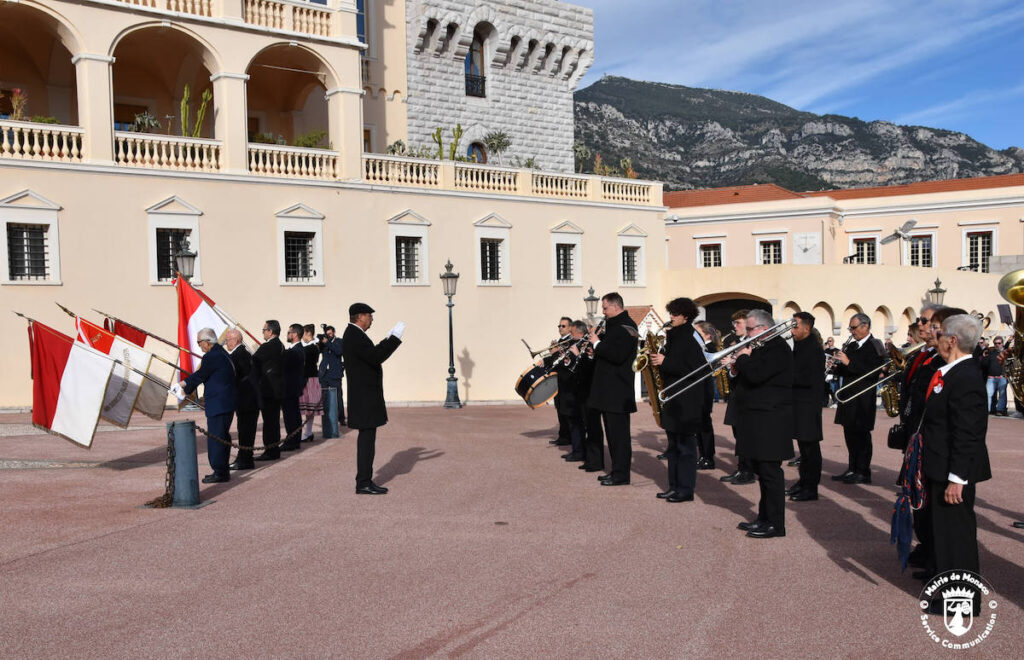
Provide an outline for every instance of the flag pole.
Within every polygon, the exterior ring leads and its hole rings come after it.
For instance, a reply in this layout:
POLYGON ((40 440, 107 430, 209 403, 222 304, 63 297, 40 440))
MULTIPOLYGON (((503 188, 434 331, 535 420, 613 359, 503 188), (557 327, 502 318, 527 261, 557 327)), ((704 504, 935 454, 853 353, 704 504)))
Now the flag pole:
MULTIPOLYGON (((212 301, 209 297, 197 291, 201 297, 203 297, 217 315, 230 326, 237 327, 246 333, 255 343, 258 347, 262 344, 245 326, 238 322, 228 313, 218 305, 212 301)), ((181 273, 176 271, 176 278, 183 279, 181 273)), ((194 289, 188 279, 184 280, 194 289)))
POLYGON ((93 311, 115 321, 122 323, 127 326, 144 334, 173 348, 178 351, 182 351, 188 353, 194 357, 201 359, 203 356, 195 353, 186 348, 182 347, 177 344, 152 333, 142 328, 127 322, 119 318, 96 309, 92 308, 93 311))
MULTIPOLYGON (((151 357, 187 375, 191 375, 191 372, 165 359, 158 355, 148 351, 151 357)), ((54 302, 56 305, 71 317, 78 319, 78 315, 68 309, 59 303, 54 302)), ((106 330, 103 330, 115 336, 118 336, 116 334, 106 330)))

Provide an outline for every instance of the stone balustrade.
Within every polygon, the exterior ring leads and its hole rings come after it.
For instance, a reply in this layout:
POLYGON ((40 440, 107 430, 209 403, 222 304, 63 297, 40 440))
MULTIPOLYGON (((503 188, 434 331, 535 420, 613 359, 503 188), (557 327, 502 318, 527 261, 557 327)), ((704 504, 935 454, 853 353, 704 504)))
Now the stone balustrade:
POLYGON ((413 159, 365 154, 363 158, 363 178, 369 183, 402 186, 436 188, 440 188, 440 176, 441 162, 421 159, 413 159))
POLYGON ((118 165, 156 169, 201 172, 215 172, 220 170, 221 141, 198 138, 189 138, 116 131, 115 136, 115 161, 118 165))
POLYGON ((331 180, 336 179, 338 154, 331 150, 250 143, 248 148, 250 173, 259 175, 292 178, 309 178, 331 180))
MULTIPOLYGON (((240 0, 242 14, 241 18, 245 23, 270 29, 305 34, 322 37, 333 37, 338 36, 334 19, 337 3, 330 6, 308 2, 304 0, 240 0)), ((225 7, 225 3, 212 0, 112 0, 116 2, 134 7, 212 18, 237 18, 238 8, 233 15, 225 7)))
POLYGON ((482 192, 509 193, 518 193, 520 171, 515 169, 498 168, 484 165, 461 163, 454 163, 454 185, 455 189, 482 192))
POLYGON ((6 120, 0 120, 0 158, 9 158, 27 160, 66 162, 82 162, 82 142, 84 131, 81 127, 6 120))

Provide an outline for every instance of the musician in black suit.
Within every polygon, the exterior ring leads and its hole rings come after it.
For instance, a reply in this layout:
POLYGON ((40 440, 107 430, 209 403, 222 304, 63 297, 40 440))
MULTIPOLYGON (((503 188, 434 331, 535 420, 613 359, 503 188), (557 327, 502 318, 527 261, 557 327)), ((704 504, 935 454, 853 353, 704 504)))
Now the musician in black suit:
MULTIPOLYGON (((702 424, 706 391, 704 383, 695 383, 664 403, 660 419, 668 439, 667 455, 668 487, 665 491, 656 496, 672 503, 692 501, 696 482, 698 445, 702 424)), ((699 311, 690 298, 675 298, 666 305, 671 325, 667 331, 663 354, 650 355, 651 363, 658 366, 666 389, 694 371, 701 370, 706 374, 707 362, 701 345, 696 338, 693 322, 699 311)))
POLYGON ((281 401, 285 391, 283 364, 285 349, 279 337, 281 329, 280 324, 277 320, 267 320, 262 329, 264 340, 253 356, 252 378, 255 382, 260 401, 260 411, 263 424, 262 438, 265 450, 253 460, 260 461, 275 460, 280 458, 280 429, 281 401))
MULTIPOLYGON (((600 484, 608 486, 625 485, 630 483, 631 443, 629 415, 636 411, 634 376, 631 366, 638 352, 638 335, 637 326, 624 309, 623 299, 618 293, 612 292, 602 297, 602 311, 605 317, 604 334, 600 337, 592 330, 589 338, 594 348, 594 373, 588 405, 593 411, 591 422, 595 426, 603 422, 611 459, 611 472, 600 480, 600 484)), ((588 426, 588 444, 592 429, 588 426)))
POLYGON ((383 391, 383 374, 382 365, 400 345, 405 324, 400 322, 390 331, 387 337, 375 346, 365 332, 372 326, 374 309, 363 303, 355 303, 349 307, 350 322, 342 336, 343 353, 348 379, 348 427, 358 430, 357 457, 356 494, 386 494, 389 489, 376 485, 372 480, 376 433, 377 428, 386 424, 388 420, 383 391))
MULTIPOLYGON (((559 427, 557 437, 548 443, 554 445, 563 446, 572 444, 571 433, 571 421, 565 412, 572 407, 561 405, 562 388, 560 386, 554 400, 559 427)), ((562 342, 567 341, 571 333, 571 326, 573 322, 571 318, 563 316, 559 319, 558 327, 559 337, 557 341, 562 342)), ((553 350, 550 356, 543 360, 542 364, 550 370, 555 370, 559 361, 565 358, 564 348, 553 350)))
MULTIPOLYGON (((707 378, 704 382, 704 404, 702 414, 701 432, 698 447, 698 453, 697 470, 713 470, 715 466, 715 437, 712 416, 716 385, 715 378, 707 378)), ((718 333, 717 329, 708 321, 696 321, 694 326, 700 336, 705 359, 715 351, 716 338, 718 333)))
POLYGON ((572 450, 563 456, 564 460, 571 462, 582 462, 584 458, 584 429, 583 412, 580 400, 580 369, 582 362, 588 359, 580 344, 586 335, 587 329, 585 324, 580 321, 573 321, 569 328, 572 342, 555 363, 554 367, 557 373, 559 395, 555 399, 559 418, 566 420, 572 450))
MULTIPOLYGON (((720 477, 720 481, 741 485, 753 483, 755 477, 751 464, 739 451, 740 446, 738 416, 739 405, 738 401, 734 401, 733 392, 732 376, 728 376, 730 380, 730 394, 727 401, 724 423, 732 427, 736 447, 737 465, 735 470, 731 474, 720 477)), ((740 309, 732 315, 733 333, 723 341, 723 347, 728 348, 743 340, 746 336, 746 320, 750 310, 746 309, 740 309)))
POLYGON ((974 506, 977 483, 992 478, 985 441, 988 408, 987 395, 980 367, 971 355, 983 330, 978 320, 967 314, 956 314, 945 319, 936 338, 938 350, 947 364, 937 370, 929 385, 921 429, 923 441, 923 468, 927 491, 925 508, 916 513, 930 518, 931 552, 926 570, 926 578, 952 569, 979 572, 977 528, 974 506))
MULTIPOLYGON (((739 351, 731 365, 731 371, 735 376, 735 389, 730 398, 737 397, 739 404, 737 424, 738 453, 748 459, 759 481, 760 497, 757 520, 741 523, 737 526, 753 538, 768 538, 785 535, 785 486, 781 461, 793 457, 793 416, 792 393, 794 368, 792 350, 780 335, 756 348, 748 347, 739 351)), ((746 323, 747 337, 755 337, 764 333, 774 326, 774 320, 766 311, 757 309, 748 313, 746 323)))
POLYGON ((302 344, 303 328, 301 324, 294 323, 289 326, 287 334, 287 341, 292 344, 285 352, 283 359, 284 385, 284 395, 281 401, 282 415, 286 432, 286 440, 281 446, 281 451, 294 451, 300 448, 299 430, 302 426, 302 418, 299 401, 306 382, 304 373, 305 365, 305 352, 302 344))
MULTIPOLYGON (((849 484, 871 484, 872 432, 875 424, 876 410, 876 388, 872 386, 877 380, 877 376, 863 381, 856 386, 864 392, 847 403, 839 403, 834 422, 843 426, 845 440, 848 451, 848 468, 844 473, 832 476, 833 480, 849 484)), ((886 359, 884 347, 871 333, 871 320, 867 315, 858 313, 852 317, 848 328, 853 338, 845 350, 836 353, 835 375, 844 379, 844 386, 881 366, 886 359)))
POLYGON ((799 312, 793 316, 797 322, 792 332, 794 373, 793 386, 794 435, 798 445, 801 459, 799 463, 799 480, 786 491, 792 501, 808 501, 817 500, 822 467, 821 443, 823 438, 822 425, 822 402, 824 395, 824 352, 821 337, 814 328, 815 317, 807 312, 799 312))
POLYGON ((242 334, 238 329, 232 328, 225 333, 225 346, 234 368, 237 393, 236 422, 239 450, 235 461, 229 465, 229 470, 245 470, 254 468, 253 454, 259 411, 258 395, 251 377, 252 367, 252 357, 243 342, 242 334))

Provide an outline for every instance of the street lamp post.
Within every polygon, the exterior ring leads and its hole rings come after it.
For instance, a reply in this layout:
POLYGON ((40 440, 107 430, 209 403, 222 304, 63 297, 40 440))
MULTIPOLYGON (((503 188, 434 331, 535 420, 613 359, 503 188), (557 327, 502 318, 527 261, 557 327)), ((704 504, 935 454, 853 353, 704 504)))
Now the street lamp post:
POLYGON ((935 282, 935 287, 926 292, 927 298, 930 303, 938 305, 943 305, 944 297, 947 291, 947 290, 941 287, 941 281, 938 277, 935 282))
POLYGON ((174 257, 176 269, 186 281, 190 281, 194 274, 194 269, 197 253, 191 251, 188 238, 184 237, 180 243, 178 249, 174 254, 174 257))
POLYGON ((588 296, 584 298, 588 319, 592 326, 597 315, 597 309, 600 299, 596 297, 594 288, 591 286, 588 292, 588 296))
POLYGON ((453 324, 453 317, 452 308, 454 307, 453 298, 455 294, 459 277, 459 273, 453 273, 453 265, 449 259, 445 266, 446 272, 440 275, 444 294, 448 299, 447 305, 449 313, 449 362, 446 399, 444 404, 444 408, 461 408, 462 404, 459 398, 454 363, 453 324))

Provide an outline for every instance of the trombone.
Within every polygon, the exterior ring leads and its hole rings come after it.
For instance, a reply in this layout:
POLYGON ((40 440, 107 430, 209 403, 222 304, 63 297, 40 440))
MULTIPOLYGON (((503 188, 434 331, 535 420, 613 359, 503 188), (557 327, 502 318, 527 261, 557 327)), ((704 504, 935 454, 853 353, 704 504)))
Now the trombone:
POLYGON ((539 357, 545 358, 550 356, 556 351, 565 349, 574 341, 571 335, 553 342, 547 347, 537 350, 533 350, 525 340, 526 339, 521 339, 524 344, 530 353, 532 359, 539 357))
POLYGON ((708 356, 707 363, 698 367, 679 379, 664 387, 658 395, 658 400, 663 404, 718 373, 727 366, 723 363, 726 358, 737 352, 746 348, 758 348, 770 341, 784 335, 792 330, 796 325, 797 321, 792 319, 778 323, 757 336, 745 338, 739 342, 729 347, 708 356))
POLYGON ((881 365, 852 381, 845 384, 835 392, 837 403, 846 404, 867 392, 901 375, 906 368, 909 361, 922 349, 926 346, 926 342, 922 342, 903 349, 894 347, 889 350, 889 359, 881 365), (852 395, 845 395, 844 392, 848 392, 863 381, 868 381, 867 385, 863 386, 852 395), (892 371, 881 378, 877 377, 891 367, 892 371))

